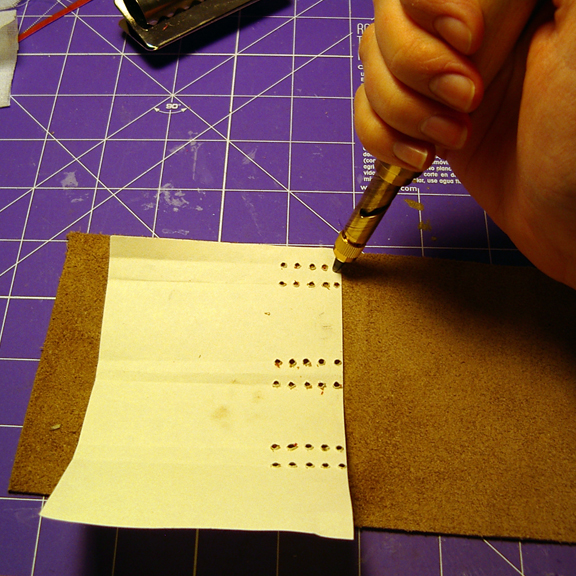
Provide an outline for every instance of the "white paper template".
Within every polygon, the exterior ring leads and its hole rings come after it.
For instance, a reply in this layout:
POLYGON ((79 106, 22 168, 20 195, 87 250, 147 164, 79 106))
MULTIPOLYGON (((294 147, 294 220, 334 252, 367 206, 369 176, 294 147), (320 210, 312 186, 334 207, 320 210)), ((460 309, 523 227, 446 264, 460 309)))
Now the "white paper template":
POLYGON ((347 475, 343 403, 342 332, 340 276, 331 272, 332 250, 123 237, 113 237, 97 374, 76 453, 42 513, 43 517, 90 524, 150 528, 209 528, 300 531, 338 538, 353 539, 353 522, 347 475))
POLYGON ((18 48, 18 29, 15 10, 0 11, 0 107, 5 107, 9 106, 12 80, 16 63, 18 48))
POLYGON ((0 10, 5 10, 16 7, 18 5, 19 1, 20 0, 0 0, 0 10))

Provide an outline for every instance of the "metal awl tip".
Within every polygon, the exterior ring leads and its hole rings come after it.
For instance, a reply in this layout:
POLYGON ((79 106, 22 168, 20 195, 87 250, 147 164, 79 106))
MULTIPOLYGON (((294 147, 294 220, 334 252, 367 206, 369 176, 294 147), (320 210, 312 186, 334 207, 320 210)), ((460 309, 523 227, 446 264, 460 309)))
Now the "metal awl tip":
POLYGON ((340 272, 343 267, 345 263, 337 259, 335 259, 333 264, 332 271, 336 273, 340 272))

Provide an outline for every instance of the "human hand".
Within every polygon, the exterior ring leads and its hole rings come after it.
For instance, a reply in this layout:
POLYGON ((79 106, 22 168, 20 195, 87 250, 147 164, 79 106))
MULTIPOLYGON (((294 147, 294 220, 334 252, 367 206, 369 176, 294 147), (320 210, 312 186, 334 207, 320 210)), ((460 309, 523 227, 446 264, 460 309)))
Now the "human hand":
POLYGON ((469 192, 535 265, 552 277, 576 288, 576 0, 451 0, 375 0, 375 25, 367 29, 360 48, 366 78, 355 99, 356 130, 366 149, 381 160, 418 171, 430 165, 436 153, 445 158, 469 192))

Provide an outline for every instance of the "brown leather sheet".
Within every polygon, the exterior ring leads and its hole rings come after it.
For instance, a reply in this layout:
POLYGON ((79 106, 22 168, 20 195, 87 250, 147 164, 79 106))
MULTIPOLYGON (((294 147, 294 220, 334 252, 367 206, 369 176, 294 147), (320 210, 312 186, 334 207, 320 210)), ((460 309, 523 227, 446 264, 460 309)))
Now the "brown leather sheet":
MULTIPOLYGON (((531 268, 494 267, 473 263, 420 258, 365 255, 344 271, 343 286, 345 405, 349 476, 356 525, 412 531, 576 542, 576 292, 549 279, 531 268)), ((14 492, 50 494, 73 455, 95 375, 108 268, 109 237, 74 233, 70 236, 67 256, 9 487, 14 492)))

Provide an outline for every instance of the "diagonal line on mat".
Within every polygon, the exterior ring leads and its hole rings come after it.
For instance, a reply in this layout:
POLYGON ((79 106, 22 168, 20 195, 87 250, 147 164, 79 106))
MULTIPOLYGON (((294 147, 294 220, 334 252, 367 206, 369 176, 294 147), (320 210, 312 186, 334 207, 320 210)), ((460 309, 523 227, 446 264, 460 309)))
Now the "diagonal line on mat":
POLYGON ((331 228, 334 232, 339 233, 339 230, 336 228, 305 202, 294 192, 290 192, 291 197, 296 199, 311 212, 323 222, 331 228))
MULTIPOLYGON (((227 118, 231 118, 232 115, 251 103, 264 94, 269 90, 315 60, 317 58, 321 56, 343 40, 349 37, 349 33, 332 44, 319 54, 314 56, 288 74, 278 80, 257 95, 249 99, 243 104, 215 122, 212 126, 203 118, 194 111, 189 108, 188 109, 209 126, 206 130, 212 129, 226 140, 225 136, 217 129, 214 126, 227 118)), ((264 173, 275 181, 283 189, 295 198, 321 220, 336 232, 339 231, 321 216, 306 203, 302 199, 297 196, 264 168, 231 141, 228 143, 264 173)), ((198 135, 193 139, 191 139, 180 146, 173 150, 171 155, 177 153, 190 143, 202 136, 198 135)), ((185 106, 185 104, 176 96, 174 97, 185 106)))
POLYGON ((295 17, 299 17, 304 15, 307 12, 313 8, 314 8, 325 1, 323 0, 318 0, 318 1, 308 7, 301 12, 296 14, 295 17))
POLYGON ((167 94, 171 92, 136 62, 130 58, 127 54, 112 43, 104 36, 83 18, 81 14, 76 14, 75 17, 83 23, 88 28, 98 36, 112 48, 121 59, 126 60, 156 84, 167 94))
POLYGON ((0 213, 7 209, 11 206, 13 205, 26 196, 30 194, 32 189, 31 189, 24 192, 19 196, 1 208, 0 209, 0 213))
MULTIPOLYGON (((41 242, 38 246, 25 256, 19 259, 12 265, 0 273, 0 277, 1 277, 17 266, 49 243, 57 239, 57 237, 65 231, 79 222, 93 211, 100 207, 125 189, 124 188, 111 193, 109 197, 96 204, 89 210, 68 224, 48 239, 41 242)), ((157 236, 151 228, 146 223, 142 222, 143 225, 151 231, 152 235, 157 236)), ((139 220, 138 215, 133 215, 139 220)))
MULTIPOLYGON (((111 47, 115 50, 118 55, 127 60, 140 71, 164 90, 168 95, 171 92, 168 90, 143 68, 128 55, 120 50, 85 20, 83 19, 81 13, 74 16, 83 22, 82 23, 95 33, 111 47)), ((259 42, 295 20, 294 15, 276 27, 248 45, 237 53, 241 54, 259 42)), ((227 58, 195 79, 177 91, 181 92, 215 70, 234 59, 235 55, 232 55, 227 58)), ((319 0, 301 12, 298 16, 302 15, 324 1, 325 0, 319 0)))
MULTIPOLYGON (((70 163, 60 168, 50 176, 41 182, 44 182, 77 160, 83 167, 111 195, 61 230, 51 238, 43 243, 12 266, 0 274, 1 276, 16 266, 63 232, 86 216, 93 210, 97 208, 112 198, 114 198, 123 204, 127 210, 133 214, 140 222, 154 234, 153 230, 145 223, 116 196, 128 187, 134 182, 172 156, 177 153, 190 143, 197 139, 208 130, 213 129, 223 137, 223 136, 214 126, 232 115, 246 106, 264 94, 269 90, 318 58, 322 56, 336 45, 350 36, 349 33, 335 42, 320 53, 312 57, 293 71, 288 74, 255 96, 249 99, 240 106, 214 123, 214 125, 211 124, 195 112, 193 112, 198 118, 205 122, 208 127, 204 132, 194 138, 187 141, 181 146, 174 149, 159 161, 137 176, 127 184, 113 192, 90 170, 79 161, 80 158, 92 150, 96 148, 137 120, 136 118, 104 139, 77 158, 58 140, 52 137, 52 139, 68 152, 73 159, 70 163)), ((232 146, 253 163, 261 170, 280 185, 285 190, 320 219, 335 231, 338 231, 328 222, 300 198, 287 188, 266 170, 233 143, 229 142, 232 146)), ((295 17, 291 17, 274 30, 268 33, 267 35, 272 33, 277 29, 294 21, 295 17)), ((43 129, 47 131, 25 108, 21 103, 18 103, 20 107, 32 117, 43 129)), ((310 9, 319 4, 322 0, 320 0, 298 15, 300 16, 310 9)), ((243 49, 242 51, 246 50, 254 44, 262 40, 265 35, 243 49)), ((142 117, 153 109, 153 107, 139 116, 138 119, 142 117)), ((193 83, 193 82, 178 91, 180 92, 193 83)), ((119 52, 124 59, 126 55, 119 52)), ((82 19, 79 15, 75 17, 82 19)), ((166 97, 163 101, 169 100, 166 97)), ((163 89, 165 88, 159 84, 163 89)), ((146 75, 148 74, 143 70, 146 75)))
MULTIPOLYGON (((215 126, 250 104, 270 90, 318 58, 323 56, 324 53, 330 50, 336 45, 350 36, 350 32, 328 47, 319 54, 312 57, 289 73, 285 75, 256 95, 251 97, 247 101, 216 121, 212 125, 209 123, 197 113, 188 107, 178 96, 180 89, 174 96, 182 105, 186 107, 201 120, 208 125, 207 130, 186 142, 183 147, 197 139, 208 130, 212 129, 225 139, 225 137, 215 126)), ((262 170, 269 175, 264 168, 263 168, 251 158, 241 150, 235 146, 236 149, 262 170)), ((286 191, 290 190, 275 179, 286 191)), ((233 146, 234 144, 230 142, 233 146)))
MULTIPOLYGON (((105 191, 112 193, 111 189, 80 160, 82 158, 110 140, 117 133, 126 127, 122 128, 103 139, 97 141, 97 143, 86 150, 82 154, 77 155, 70 151, 60 140, 56 138, 31 114, 26 109, 21 103, 15 100, 18 105, 44 130, 52 142, 57 143, 63 150, 67 152, 72 159, 67 163, 60 166, 52 173, 36 184, 36 188, 42 187, 43 184, 63 170, 76 162, 85 169, 105 191)), ((140 174, 127 185, 121 189, 123 189, 136 180, 150 171, 151 168, 140 174)), ((32 189, 23 194, 24 195, 30 193, 32 189)), ((170 99, 165 98, 161 103, 170 99)), ((119 198, 118 201, 124 204, 119 198)), ((144 114, 139 117, 140 119, 144 114)), ((129 211, 130 209, 126 206, 129 211)), ((128 125, 132 123, 131 121, 128 125)))
MULTIPOLYGON (((85 152, 77 158, 58 140, 55 138, 30 114, 31 117, 48 133, 50 137, 69 153, 73 159, 66 165, 59 168, 56 172, 45 179, 38 185, 40 185, 59 172, 76 161, 90 174, 95 178, 95 179, 110 195, 109 197, 94 207, 94 209, 100 206, 113 197, 124 205, 126 209, 130 212, 147 228, 153 233, 149 226, 145 223, 116 196, 128 187, 134 182, 172 156, 177 153, 189 144, 201 136, 199 135, 172 150, 170 154, 166 155, 161 159, 121 188, 114 192, 107 186, 82 163, 79 159, 90 151, 98 147, 117 133, 124 128, 120 129, 85 152)), ((216 124, 229 117, 249 104, 266 92, 325 53, 350 35, 348 34, 334 43, 319 54, 314 56, 301 65, 292 72, 286 75, 257 95, 252 97, 243 104, 214 123, 216 124)), ((229 142, 232 146, 253 163, 261 170, 280 185, 285 190, 293 196, 319 218, 336 231, 336 229, 303 201, 289 190, 273 176, 233 143, 229 142)), ((224 136, 212 125, 195 112, 193 112, 209 126, 204 132, 213 129, 224 138, 224 136)), ((62 233, 66 229, 90 213, 90 210, 79 218, 55 235, 55 237, 62 233)), ((12 267, 0 273, 0 276, 9 271, 12 267)), ((33 254, 36 250, 24 257, 24 259, 33 254)), ((28 111, 19 103, 26 113, 28 111)))
MULTIPOLYGON (((131 56, 124 53, 122 53, 122 59, 129 62, 133 66, 160 87, 165 94, 170 94, 170 90, 169 90, 164 86, 155 78, 150 74, 141 66, 136 62, 129 57, 131 56)), ((98 34, 99 33, 90 26, 91 25, 86 24, 91 29, 98 34)), ((114 47, 116 50, 118 48, 114 47)))
POLYGON ((483 542, 491 549, 508 564, 519 574, 523 576, 524 576, 524 572, 519 569, 507 558, 488 541, 485 539, 483 539, 483 542))
MULTIPOLYGON (((36 17, 35 23, 40 21, 44 18, 49 15, 49 14, 55 7, 60 6, 64 8, 68 6, 68 5, 64 3, 59 0, 55 0, 52 4, 45 9, 44 13, 36 17)), ((27 15, 28 19, 33 17, 27 15)))
MULTIPOLYGON (((289 24, 292 24, 296 18, 295 16, 291 16, 284 21, 279 25, 243 48, 236 54, 234 54, 207 72, 202 76, 194 80, 183 87, 175 93, 178 94, 185 90, 199 79, 215 70, 226 63, 234 59, 238 55, 242 54, 256 44, 289 24)), ((318 0, 318 1, 303 11, 302 15, 322 2, 324 0, 318 0)))
MULTIPOLYGON (((331 45, 317 55, 312 57, 303 64, 268 87, 257 95, 249 99, 243 104, 228 114, 219 119, 212 125, 198 114, 194 112, 195 115, 204 122, 208 127, 205 131, 195 137, 196 139, 209 130, 213 129, 224 138, 224 137, 214 126, 219 123, 228 118, 235 112, 240 110, 292 75, 331 49, 350 35, 348 34, 331 45)), ((71 152, 57 139, 50 134, 50 137, 69 153, 73 160, 69 163, 61 167, 55 172, 42 181, 40 185, 48 179, 51 178, 66 167, 71 165, 74 161, 78 161, 82 165, 79 161, 79 159, 119 133, 123 130, 143 117, 154 109, 152 106, 150 109, 145 111, 137 117, 118 129, 114 133, 109 134, 107 138, 100 141, 94 146, 85 151, 83 154, 77 157, 71 152)), ((35 121, 47 132, 47 129, 24 107, 22 103, 18 102, 19 106, 35 121)), ((274 30, 267 34, 270 34, 295 19, 291 18, 285 22, 274 30)), ((165 90, 165 88, 155 80, 141 68, 136 66, 141 70, 161 87, 165 90)), ((110 44, 118 53, 122 58, 126 58, 125 54, 120 51, 111 44, 110 44)), ((245 50, 265 37, 265 35, 243 49, 245 50)), ((317 5, 324 0, 320 0, 303 12, 303 13, 317 5)), ((97 178, 98 183, 102 185, 109 192, 108 187, 97 178)), ((201 76, 186 86, 188 86, 210 72, 210 70, 201 76)), ((166 98, 160 101, 160 104, 169 100, 169 95, 166 98)), ((91 175, 95 177, 87 167, 83 166, 91 175)), ((139 175, 138 178, 146 174, 149 170, 139 175)), ((179 93, 187 87, 183 87, 175 95, 179 93)), ((88 26, 98 34, 94 29, 83 21, 88 26)), ((181 148, 177 148, 174 153, 178 152, 181 148)), ((185 107, 185 103, 179 100, 185 107)), ((170 157, 166 156, 162 161, 170 157)), ((152 167, 159 165, 157 164, 152 167)))
POLYGON ((19 33, 18 38, 19 43, 35 33, 69 13, 79 9, 91 0, 76 0, 58 11, 51 14, 51 15, 41 19, 24 31, 19 33))
MULTIPOLYGON (((130 184, 114 192, 110 192, 110 196, 99 203, 94 205, 90 210, 81 215, 73 221, 69 223, 50 238, 44 241, 24 257, 20 258, 11 266, 0 273, 0 277, 7 273, 24 261, 50 242, 54 240, 67 229, 73 226, 95 210, 107 202, 125 189, 130 184)), ((317 212, 293 192, 286 189, 286 187, 279 183, 288 193, 334 231, 337 232, 339 231, 317 212)), ((143 225, 150 230, 153 236, 158 236, 146 223, 142 222, 143 225)), ((135 216, 139 221, 140 219, 136 214, 135 216)), ((244 154, 240 149, 239 151, 244 154)))
MULTIPOLYGON (((123 60, 120 59, 116 73, 116 76, 110 104, 106 126, 104 134, 105 140, 109 134, 111 121, 115 106, 117 94, 118 82, 119 82, 122 69, 123 60)), ((93 190, 92 200, 86 230, 90 233, 94 212, 94 204, 95 204, 98 192, 98 185, 96 184, 93 190)), ((97 180, 100 180, 103 165, 106 152, 106 145, 107 141, 103 141, 102 147, 99 151, 99 158, 97 170, 97 180)), ((126 38, 124 38, 121 52, 124 53, 126 45, 126 38)), ((129 212, 136 216, 136 221, 141 220, 125 205, 129 212)))
MULTIPOLYGON (((117 196, 117 195, 133 182, 149 171, 146 171, 139 175, 127 185, 114 192, 79 159, 105 143, 107 139, 101 140, 97 144, 86 151, 82 155, 76 156, 65 146, 60 141, 50 134, 48 130, 37 120, 18 102, 14 100, 38 125, 42 127, 51 141, 55 142, 72 157, 71 161, 59 167, 56 171, 39 182, 32 188, 23 194, 18 198, 0 210, 0 212, 18 200, 27 195, 31 194, 33 190, 40 187, 47 181, 66 168, 76 162, 81 166, 94 178, 96 183, 100 185, 103 190, 107 192, 110 196, 100 203, 99 202, 98 207, 113 197, 146 228, 153 234, 153 231, 140 217, 117 196)), ((86 216, 90 214, 91 210, 89 210, 71 224, 62 229, 56 236, 86 216)), ((13 267, 11 267, 0 274, 1 276, 13 267)), ((27 254, 23 259, 28 258, 27 254)))
MULTIPOLYGON (((66 54, 64 58, 64 63, 58 75, 58 80, 55 89, 55 94, 49 107, 49 125, 54 115, 57 98, 61 88, 65 64, 68 57, 68 53, 74 32, 76 21, 72 21, 71 32, 66 42, 66 54)), ((24 241, 29 222, 29 218, 31 211, 34 198, 34 193, 33 191, 28 199, 25 218, 20 237, 17 249, 16 260, 21 259, 24 241)), ((35 167, 34 174, 33 186, 37 183, 41 164, 44 158, 48 136, 44 135, 40 149, 38 162, 35 167)), ((4 311, 0 326, 0 342, 2 341, 10 308, 9 303, 9 299, 4 311)), ((8 296, 12 296, 16 278, 17 266, 13 267, 14 273, 9 281, 8 296)))
MULTIPOLYGON (((292 72, 284 76, 258 94, 252 97, 231 112, 216 120, 213 124, 209 122, 196 112, 191 109, 176 95, 173 97, 207 125, 206 129, 198 135, 191 139, 186 141, 180 146, 176 147, 168 154, 163 156, 160 160, 138 175, 132 180, 114 193, 86 167, 84 167, 109 193, 115 195, 128 187, 137 180, 183 149, 189 144, 200 138, 204 134, 210 130, 214 130, 218 134, 226 141, 226 137, 214 126, 253 102, 269 90, 309 64, 349 36, 348 34, 335 42, 320 53, 312 57, 298 67, 292 72)), ((233 143, 231 141, 232 146, 280 185, 286 191, 291 192, 286 187, 233 143)), ((109 140, 136 120, 133 120, 117 130, 78 157, 77 160, 92 150, 109 140)), ((43 182, 52 177, 66 167, 72 164, 73 160, 65 166, 60 168, 53 174, 41 182, 43 182)), ((62 147, 74 158, 76 157, 59 141, 50 135, 62 147)), ((141 118, 154 108, 152 108, 139 116, 141 118)), ((159 103, 165 102, 170 99, 167 97, 159 103)))
MULTIPOLYGON (((156 83, 169 94, 171 93, 143 69, 112 44, 88 23, 84 21, 80 15, 75 16, 104 40, 123 58, 125 58, 156 83)), ((239 52, 240 54, 271 34, 290 23, 294 23, 295 17, 291 17, 280 25, 245 47, 239 52)), ((203 74, 185 86, 174 93, 174 97, 191 85, 234 58, 234 54, 227 59, 203 74)), ((258 98, 293 74, 293 71, 264 90, 259 94, 250 99, 237 109, 231 112, 234 113, 258 98)), ((336 45, 350 36, 350 33, 334 43, 319 54, 314 56, 309 60, 294 70, 296 72, 320 56, 322 56, 336 45)), ((151 107, 150 109, 144 112, 139 116, 131 121, 108 136, 109 139, 113 137, 120 132, 147 114, 155 108, 151 107)), ((208 129, 213 129, 223 137, 224 137, 214 126, 225 119, 230 117, 230 113, 218 120, 212 125, 198 114, 195 112, 193 113, 209 127, 208 129)), ((325 0, 319 0, 301 12, 298 16, 302 15, 325 0)), ((198 138, 208 130, 195 137, 198 138)), ((168 98, 159 102, 164 103, 168 98)), ((182 105, 186 106, 184 103, 180 101, 182 105)))

